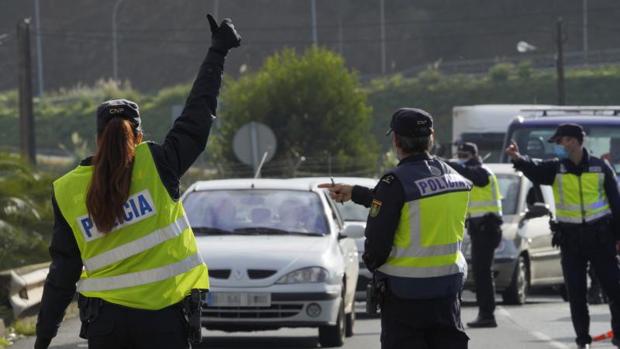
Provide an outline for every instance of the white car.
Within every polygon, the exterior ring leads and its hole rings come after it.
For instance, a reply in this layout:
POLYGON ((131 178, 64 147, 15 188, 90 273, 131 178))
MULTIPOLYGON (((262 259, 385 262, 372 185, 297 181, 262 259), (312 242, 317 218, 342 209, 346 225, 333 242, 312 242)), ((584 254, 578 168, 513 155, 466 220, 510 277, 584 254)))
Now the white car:
POLYGON ((206 306, 203 310, 202 321, 205 328, 232 331, 270 330, 285 327, 318 327, 321 346, 342 346, 345 336, 352 336, 355 317, 354 296, 358 273, 358 253, 354 240, 346 236, 348 232, 333 202, 324 190, 312 185, 284 180, 262 179, 233 179, 196 182, 188 189, 182 198, 188 218, 196 236, 199 248, 209 268, 211 286, 206 306))
MULTIPOLYGON (((553 192, 550 186, 535 187, 521 172, 515 172, 511 164, 485 164, 496 174, 502 196, 503 216, 502 239, 495 252, 492 269, 496 291, 502 294, 504 303, 520 305, 525 303, 530 287, 551 287, 563 289, 563 277, 560 260, 560 250, 551 245, 552 235, 549 226, 549 220, 555 211, 553 192)), ((464 253, 471 271, 471 245, 469 235, 465 234, 463 246, 464 253)), ((474 290, 473 272, 470 272, 466 281, 466 288, 474 290)))
MULTIPOLYGON (((366 289, 367 285, 372 279, 372 274, 367 268, 362 260, 362 256, 365 249, 365 238, 364 234, 369 211, 369 209, 361 205, 349 201, 344 203, 338 203, 336 206, 342 217, 347 227, 350 226, 351 233, 350 237, 354 238, 356 243, 359 254, 358 262, 359 264, 359 275, 356 290, 355 299, 359 301, 366 301, 366 289)), ((354 185, 358 185, 372 189, 377 185, 378 179, 359 177, 333 177, 335 183, 354 185)), ((289 180, 312 184, 317 183, 331 183, 331 177, 302 177, 289 180)))

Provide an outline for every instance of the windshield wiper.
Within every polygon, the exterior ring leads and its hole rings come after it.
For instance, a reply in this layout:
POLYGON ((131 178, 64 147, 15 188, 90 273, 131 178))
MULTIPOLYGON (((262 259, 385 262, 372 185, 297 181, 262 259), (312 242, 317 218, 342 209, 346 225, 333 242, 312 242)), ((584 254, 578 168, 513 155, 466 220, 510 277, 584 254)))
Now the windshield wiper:
POLYGON ((225 235, 234 234, 231 231, 223 229, 211 227, 192 227, 192 229, 195 234, 202 235, 225 235))
POLYGON ((312 236, 320 236, 324 234, 319 234, 312 232, 308 232, 290 231, 276 228, 266 227, 248 227, 246 228, 239 228, 234 230, 233 234, 250 235, 289 235, 312 236))

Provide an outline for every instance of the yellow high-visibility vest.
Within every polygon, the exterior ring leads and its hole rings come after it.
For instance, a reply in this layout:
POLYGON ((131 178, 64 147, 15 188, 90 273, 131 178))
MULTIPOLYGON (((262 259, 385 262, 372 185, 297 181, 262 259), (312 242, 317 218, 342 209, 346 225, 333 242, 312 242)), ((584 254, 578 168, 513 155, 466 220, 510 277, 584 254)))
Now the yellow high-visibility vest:
POLYGON ((566 172, 564 165, 560 165, 560 170, 555 177, 553 185, 553 191, 556 209, 556 218, 558 222, 567 223, 587 223, 601 218, 611 214, 610 208, 607 196, 604 189, 604 174, 600 168, 596 166, 590 167, 588 171, 584 172, 579 176, 566 172))
POLYGON ((137 145, 133 167, 129 198, 123 206, 124 213, 123 222, 118 222, 111 232, 104 234, 98 231, 86 208, 86 197, 93 173, 93 166, 79 166, 54 182, 54 192, 59 209, 69 225, 76 239, 84 266, 84 271, 78 283, 78 292, 87 297, 97 297, 109 302, 133 308, 156 310, 178 303, 189 294, 192 289, 209 289, 208 270, 197 248, 196 241, 180 201, 174 202, 160 179, 148 143, 137 145))
POLYGON ((383 273, 393 276, 411 278, 429 278, 466 273, 467 263, 461 251, 469 193, 471 186, 470 182, 444 163, 437 160, 423 161, 399 166, 394 172, 404 187, 405 199, 390 255, 386 263, 377 269, 383 273))
POLYGON ((485 187, 474 186, 471 192, 468 213, 469 217, 474 218, 485 216, 487 214, 492 213, 501 217, 502 213, 502 205, 501 200, 502 198, 497 177, 489 169, 489 182, 485 187))

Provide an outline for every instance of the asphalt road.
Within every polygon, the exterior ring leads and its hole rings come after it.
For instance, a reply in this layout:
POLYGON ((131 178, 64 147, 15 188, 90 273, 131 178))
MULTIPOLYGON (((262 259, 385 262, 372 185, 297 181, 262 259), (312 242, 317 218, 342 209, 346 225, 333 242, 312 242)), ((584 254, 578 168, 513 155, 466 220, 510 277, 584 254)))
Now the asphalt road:
MULTIPOLYGON (((499 305, 496 314, 499 327, 494 329, 468 329, 467 333, 471 339, 469 348, 482 349, 519 349, 523 348, 534 349, 552 348, 559 349, 574 348, 574 334, 571 323, 568 305, 555 295, 532 295, 525 306, 509 306, 499 305)), ((283 329, 276 331, 241 333, 229 333, 214 331, 207 331, 207 341, 201 348, 219 349, 224 348, 244 348, 251 349, 274 348, 319 348, 316 329, 283 329)), ((358 349, 379 348, 380 322, 375 318, 369 318, 363 314, 363 303, 357 303, 358 317, 355 326, 355 336, 347 339, 343 348, 358 349)), ((76 319, 64 321, 58 337, 53 340, 51 348, 66 349, 87 348, 86 341, 77 338, 80 322, 76 319)), ((596 335, 610 330, 610 317, 607 305, 596 305, 590 307, 592 321, 591 326, 591 334, 596 335)), ((472 294, 468 293, 464 296, 462 316, 464 322, 473 319, 477 312, 472 294)), ((17 342, 11 349, 32 349, 34 341, 31 337, 17 342)), ((596 342, 592 348, 614 348, 609 340, 602 342, 596 342)))

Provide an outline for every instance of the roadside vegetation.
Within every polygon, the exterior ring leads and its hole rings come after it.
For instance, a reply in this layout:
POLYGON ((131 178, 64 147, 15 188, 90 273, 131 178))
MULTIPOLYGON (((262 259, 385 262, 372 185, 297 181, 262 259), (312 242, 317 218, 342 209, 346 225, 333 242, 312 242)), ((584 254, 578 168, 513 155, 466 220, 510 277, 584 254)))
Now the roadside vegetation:
MULTIPOLYGON (((284 50, 274 54, 258 70, 246 72, 237 80, 226 78, 221 97, 217 120, 212 130, 207 150, 183 179, 185 185, 197 179, 250 176, 251 168, 239 162, 232 152, 232 139, 237 128, 253 119, 271 127, 277 138, 275 157, 266 164, 263 172, 265 176, 300 176, 330 173, 360 176, 376 176, 396 162, 394 154, 389 152, 389 139, 384 134, 393 111, 402 106, 416 106, 429 110, 435 117, 435 127, 439 142, 449 142, 451 133, 451 108, 455 105, 498 103, 554 104, 557 98, 554 70, 534 70, 526 61, 516 65, 501 62, 482 75, 445 75, 432 66, 413 77, 391 76, 362 84, 356 73, 347 69, 343 57, 326 49, 311 48, 303 52, 284 50)), ((62 155, 65 160, 60 161, 52 157, 41 160, 35 170, 14 156, 19 144, 16 91, 0 92, 0 140, 0 198, 0 270, 48 260, 47 247, 53 224, 50 199, 52 180, 91 153, 94 147, 95 108, 104 99, 125 97, 140 103, 147 140, 161 141, 188 94, 191 84, 181 84, 148 94, 137 91, 128 83, 102 81, 93 86, 79 86, 50 93, 35 102, 37 146, 48 154, 62 155)), ((567 104, 605 105, 617 104, 620 99, 620 65, 566 70, 567 104)))

